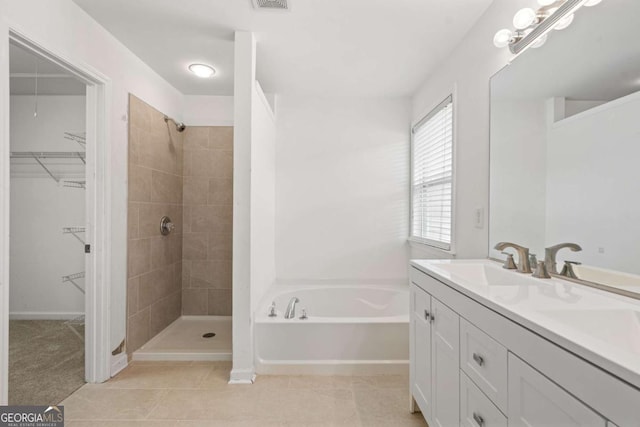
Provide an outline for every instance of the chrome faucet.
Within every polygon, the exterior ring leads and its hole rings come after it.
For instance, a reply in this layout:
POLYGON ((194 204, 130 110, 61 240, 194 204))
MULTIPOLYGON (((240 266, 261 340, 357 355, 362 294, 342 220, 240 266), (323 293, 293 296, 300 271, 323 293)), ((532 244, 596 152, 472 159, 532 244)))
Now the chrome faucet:
POLYGON ((558 274, 556 258, 557 253, 560 249, 567 248, 574 252, 582 251, 582 248, 578 244, 572 243, 562 243, 546 248, 545 251, 545 263, 547 270, 550 274, 558 274))
POLYGON ((498 250, 503 251, 507 248, 512 248, 516 250, 518 254, 517 271, 521 273, 531 273, 532 271, 530 266, 529 253, 529 249, 514 243, 506 242, 501 242, 495 245, 495 249, 498 250))
POLYGON ((296 297, 292 297, 288 304, 284 317, 286 319, 290 319, 295 318, 295 310, 296 304, 300 302, 298 298, 296 297))

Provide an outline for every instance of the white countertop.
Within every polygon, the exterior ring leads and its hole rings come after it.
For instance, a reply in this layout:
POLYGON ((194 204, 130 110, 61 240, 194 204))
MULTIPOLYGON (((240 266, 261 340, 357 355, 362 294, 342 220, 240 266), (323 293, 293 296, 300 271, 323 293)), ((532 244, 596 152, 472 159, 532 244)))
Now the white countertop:
POLYGON ((446 284, 481 304, 583 358, 640 389, 640 301, 630 298, 559 279, 539 279, 511 270, 503 270, 500 263, 488 260, 411 260, 412 266, 446 284))

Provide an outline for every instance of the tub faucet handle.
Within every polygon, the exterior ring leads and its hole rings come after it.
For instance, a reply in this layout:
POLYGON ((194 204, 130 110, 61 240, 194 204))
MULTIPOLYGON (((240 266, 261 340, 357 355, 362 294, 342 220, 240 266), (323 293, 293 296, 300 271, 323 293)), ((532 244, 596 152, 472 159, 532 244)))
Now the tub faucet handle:
POLYGON ((303 308, 302 311, 300 318, 301 320, 305 320, 309 318, 308 317, 307 313, 306 308, 303 308))
POLYGON ((276 306, 275 300, 271 305, 269 309, 269 313, 268 316, 271 317, 277 317, 276 306))

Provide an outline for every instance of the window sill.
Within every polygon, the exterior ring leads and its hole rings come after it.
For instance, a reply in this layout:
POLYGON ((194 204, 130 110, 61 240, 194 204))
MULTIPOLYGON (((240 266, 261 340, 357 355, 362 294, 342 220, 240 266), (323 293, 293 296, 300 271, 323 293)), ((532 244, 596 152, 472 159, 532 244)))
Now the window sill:
POLYGON ((441 257, 454 258, 456 257, 456 253, 454 248, 447 250, 430 245, 424 242, 410 237, 407 240, 411 248, 414 248, 422 251, 431 252, 435 255, 439 255, 441 257))

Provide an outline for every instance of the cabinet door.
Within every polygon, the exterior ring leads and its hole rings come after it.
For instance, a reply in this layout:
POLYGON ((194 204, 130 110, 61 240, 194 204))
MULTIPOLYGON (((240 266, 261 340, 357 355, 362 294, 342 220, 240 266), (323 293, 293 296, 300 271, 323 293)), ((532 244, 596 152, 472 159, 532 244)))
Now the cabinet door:
POLYGON ((423 415, 427 420, 431 420, 432 406, 432 392, 431 385, 432 381, 431 358, 431 296, 417 286, 412 286, 411 291, 411 304, 412 308, 411 319, 411 374, 412 380, 411 391, 414 399, 423 415))
POLYGON ((607 422, 596 413, 517 357, 509 352, 508 367, 509 396, 508 411, 509 426, 538 427, 558 426, 567 427, 590 427, 595 426, 604 427, 607 422))
POLYGON ((438 426, 447 427, 459 425, 459 408, 460 392, 459 387, 460 383, 459 376, 460 372, 459 353, 459 321, 459 315, 433 297, 431 302, 433 315, 432 324, 432 337, 433 409, 431 427, 438 426))

